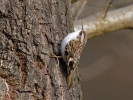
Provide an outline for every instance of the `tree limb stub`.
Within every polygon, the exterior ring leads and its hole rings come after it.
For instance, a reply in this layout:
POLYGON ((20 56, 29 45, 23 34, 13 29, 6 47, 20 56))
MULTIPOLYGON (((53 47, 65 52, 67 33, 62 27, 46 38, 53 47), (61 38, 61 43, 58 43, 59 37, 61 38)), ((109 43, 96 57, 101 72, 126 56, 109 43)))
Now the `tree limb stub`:
POLYGON ((87 32, 88 36, 88 38, 90 38, 101 35, 105 33, 107 33, 122 29, 127 28, 133 28, 133 5, 132 5, 122 8, 112 11, 108 12, 107 16, 105 17, 107 18, 103 18, 104 14, 98 13, 97 14, 93 16, 89 16, 88 18, 82 19, 78 21, 74 22, 75 31, 81 30, 81 22, 82 22, 84 26, 84 30, 87 32))

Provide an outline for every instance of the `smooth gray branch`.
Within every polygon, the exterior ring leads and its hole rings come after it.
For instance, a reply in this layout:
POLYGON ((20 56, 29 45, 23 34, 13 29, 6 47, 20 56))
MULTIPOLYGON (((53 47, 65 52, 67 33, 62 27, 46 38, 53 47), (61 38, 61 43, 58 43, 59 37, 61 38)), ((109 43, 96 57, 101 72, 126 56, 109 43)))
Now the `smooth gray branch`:
POLYGON ((81 30, 82 24, 81 26, 81 22, 82 22, 84 26, 84 30, 87 32, 88 36, 88 38, 90 38, 101 35, 105 33, 107 33, 122 29, 127 28, 133 28, 133 5, 129 5, 131 6, 124 7, 113 11, 108 12, 107 16, 105 17, 107 18, 103 18, 104 14, 105 13, 97 13, 97 14, 93 16, 88 16, 90 17, 80 20, 79 20, 75 22, 74 23, 74 27, 75 31, 80 30, 81 30))

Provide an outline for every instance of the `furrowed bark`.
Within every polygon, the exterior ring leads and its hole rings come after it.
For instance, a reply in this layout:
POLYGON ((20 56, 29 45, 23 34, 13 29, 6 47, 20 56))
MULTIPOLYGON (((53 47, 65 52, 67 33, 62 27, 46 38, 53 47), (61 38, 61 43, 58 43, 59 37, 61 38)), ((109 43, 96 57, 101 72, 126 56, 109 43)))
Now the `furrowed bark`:
POLYGON ((61 41, 68 33, 73 31, 71 11, 70 10, 71 8, 70 1, 66 0, 61 1, 61 0, 21 0, 0 0, 0 58, 0 99, 3 100, 56 100, 54 99, 61 100, 79 100, 82 98, 79 80, 78 70, 75 70, 74 81, 73 88, 69 90, 67 89, 66 76, 66 67, 62 60, 61 60, 59 67, 57 64, 57 60, 54 58, 50 58, 51 54, 60 55, 60 45, 61 41))

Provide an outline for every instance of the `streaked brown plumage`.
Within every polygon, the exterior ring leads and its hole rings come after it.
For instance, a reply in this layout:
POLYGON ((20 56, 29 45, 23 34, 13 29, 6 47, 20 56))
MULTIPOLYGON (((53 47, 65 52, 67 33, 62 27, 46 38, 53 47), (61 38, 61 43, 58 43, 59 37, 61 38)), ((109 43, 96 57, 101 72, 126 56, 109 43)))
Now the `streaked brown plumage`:
POLYGON ((68 72, 67 80, 68 88, 70 89, 72 85, 73 81, 73 76, 74 68, 78 66, 79 62, 80 56, 85 45, 87 41, 87 37, 85 31, 81 30, 79 33, 79 35, 77 35, 76 39, 73 39, 69 41, 66 45, 65 49, 64 58, 67 65, 67 74, 68 72))

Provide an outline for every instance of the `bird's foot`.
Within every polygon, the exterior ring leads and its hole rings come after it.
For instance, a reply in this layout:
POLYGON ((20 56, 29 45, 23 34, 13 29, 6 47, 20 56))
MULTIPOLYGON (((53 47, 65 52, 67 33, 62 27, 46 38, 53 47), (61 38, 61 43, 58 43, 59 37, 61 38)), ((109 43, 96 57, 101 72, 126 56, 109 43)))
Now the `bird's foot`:
POLYGON ((59 65, 59 59, 64 57, 60 56, 56 56, 55 54, 53 54, 49 57, 54 58, 56 58, 57 62, 58 67, 59 65))

